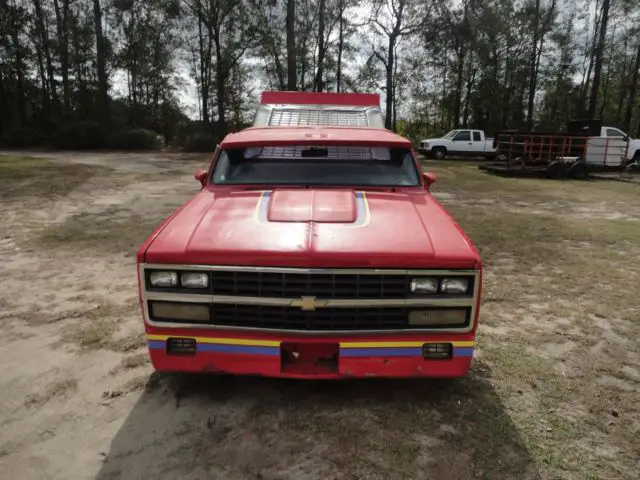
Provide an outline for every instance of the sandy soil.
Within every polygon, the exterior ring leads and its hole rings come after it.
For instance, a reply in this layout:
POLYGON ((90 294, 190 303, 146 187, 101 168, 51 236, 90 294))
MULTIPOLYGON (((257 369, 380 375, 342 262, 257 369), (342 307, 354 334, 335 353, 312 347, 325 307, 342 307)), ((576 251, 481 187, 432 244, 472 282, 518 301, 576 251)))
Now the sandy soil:
MULTIPOLYGON (((484 309, 479 354, 470 377, 452 382, 417 381, 301 382, 247 378, 153 374, 148 363, 136 297, 135 249, 157 224, 198 189, 192 171, 207 164, 206 157, 153 154, 41 154, 62 171, 49 181, 59 186, 43 194, 30 184, 3 197, 0 236, 0 328, 0 479, 309 479, 634 478, 640 458, 640 418, 636 400, 640 398, 639 318, 635 303, 615 296, 613 275, 602 291, 614 294, 615 309, 600 309, 583 298, 574 264, 523 265, 518 248, 501 237, 478 237, 488 260, 484 309), (528 287, 552 279, 579 289, 572 296, 548 290, 529 296, 513 286, 528 287)), ((493 220, 489 214, 481 225, 474 220, 485 207, 461 188, 448 188, 444 171, 444 186, 437 192, 442 202, 458 209, 457 219, 474 233, 493 220)), ((575 242, 559 243, 555 248, 582 248, 580 255, 596 255, 594 238, 580 234, 575 242)), ((579 204, 588 219, 607 211, 605 198, 590 211, 587 204, 579 204)), ((638 226, 634 214, 614 219, 638 226)), ((514 205, 505 203, 505 211, 493 212, 504 219, 514 205)), ((532 216, 538 207, 531 201, 524 206, 532 216)))

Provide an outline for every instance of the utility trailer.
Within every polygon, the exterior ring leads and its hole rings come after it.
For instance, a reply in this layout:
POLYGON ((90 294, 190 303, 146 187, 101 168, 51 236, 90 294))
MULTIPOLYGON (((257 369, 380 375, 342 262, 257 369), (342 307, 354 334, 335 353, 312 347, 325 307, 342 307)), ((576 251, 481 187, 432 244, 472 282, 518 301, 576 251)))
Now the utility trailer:
POLYGON ((551 178, 586 178, 590 173, 611 172, 633 172, 638 170, 638 162, 628 158, 628 140, 620 137, 600 137, 602 127, 600 121, 575 121, 569 123, 565 132, 534 132, 504 131, 498 132, 494 139, 495 148, 502 161, 479 166, 480 169, 492 173, 507 176, 545 176, 551 178))

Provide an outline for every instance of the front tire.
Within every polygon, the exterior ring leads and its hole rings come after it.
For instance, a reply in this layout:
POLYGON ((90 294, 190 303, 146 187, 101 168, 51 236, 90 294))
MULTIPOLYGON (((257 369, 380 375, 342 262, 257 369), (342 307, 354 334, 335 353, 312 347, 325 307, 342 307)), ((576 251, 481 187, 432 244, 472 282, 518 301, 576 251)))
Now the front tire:
POLYGON ((432 150, 432 154, 435 159, 438 160, 443 160, 446 156, 446 149, 442 147, 434 147, 432 150))

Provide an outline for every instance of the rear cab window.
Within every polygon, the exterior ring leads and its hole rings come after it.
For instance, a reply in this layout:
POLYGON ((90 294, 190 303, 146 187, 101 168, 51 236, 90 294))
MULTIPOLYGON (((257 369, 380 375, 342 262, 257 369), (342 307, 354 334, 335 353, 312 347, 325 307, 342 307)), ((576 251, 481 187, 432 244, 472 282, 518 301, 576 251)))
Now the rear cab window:
POLYGON ((410 150, 405 148, 365 147, 353 146, 294 145, 290 146, 271 146, 229 149, 222 150, 211 177, 212 183, 221 185, 254 184, 283 185, 326 185, 391 186, 417 186, 421 184, 418 170, 410 150))

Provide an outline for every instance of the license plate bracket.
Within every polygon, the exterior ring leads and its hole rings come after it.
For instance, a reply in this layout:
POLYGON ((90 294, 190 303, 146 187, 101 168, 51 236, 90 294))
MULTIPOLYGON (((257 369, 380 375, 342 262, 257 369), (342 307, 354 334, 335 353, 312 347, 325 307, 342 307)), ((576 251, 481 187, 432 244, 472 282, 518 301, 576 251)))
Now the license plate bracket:
POLYGON ((282 373, 309 375, 334 374, 338 372, 339 350, 339 343, 323 342, 324 343, 296 342, 283 342, 280 347, 281 357, 281 369, 282 373))

